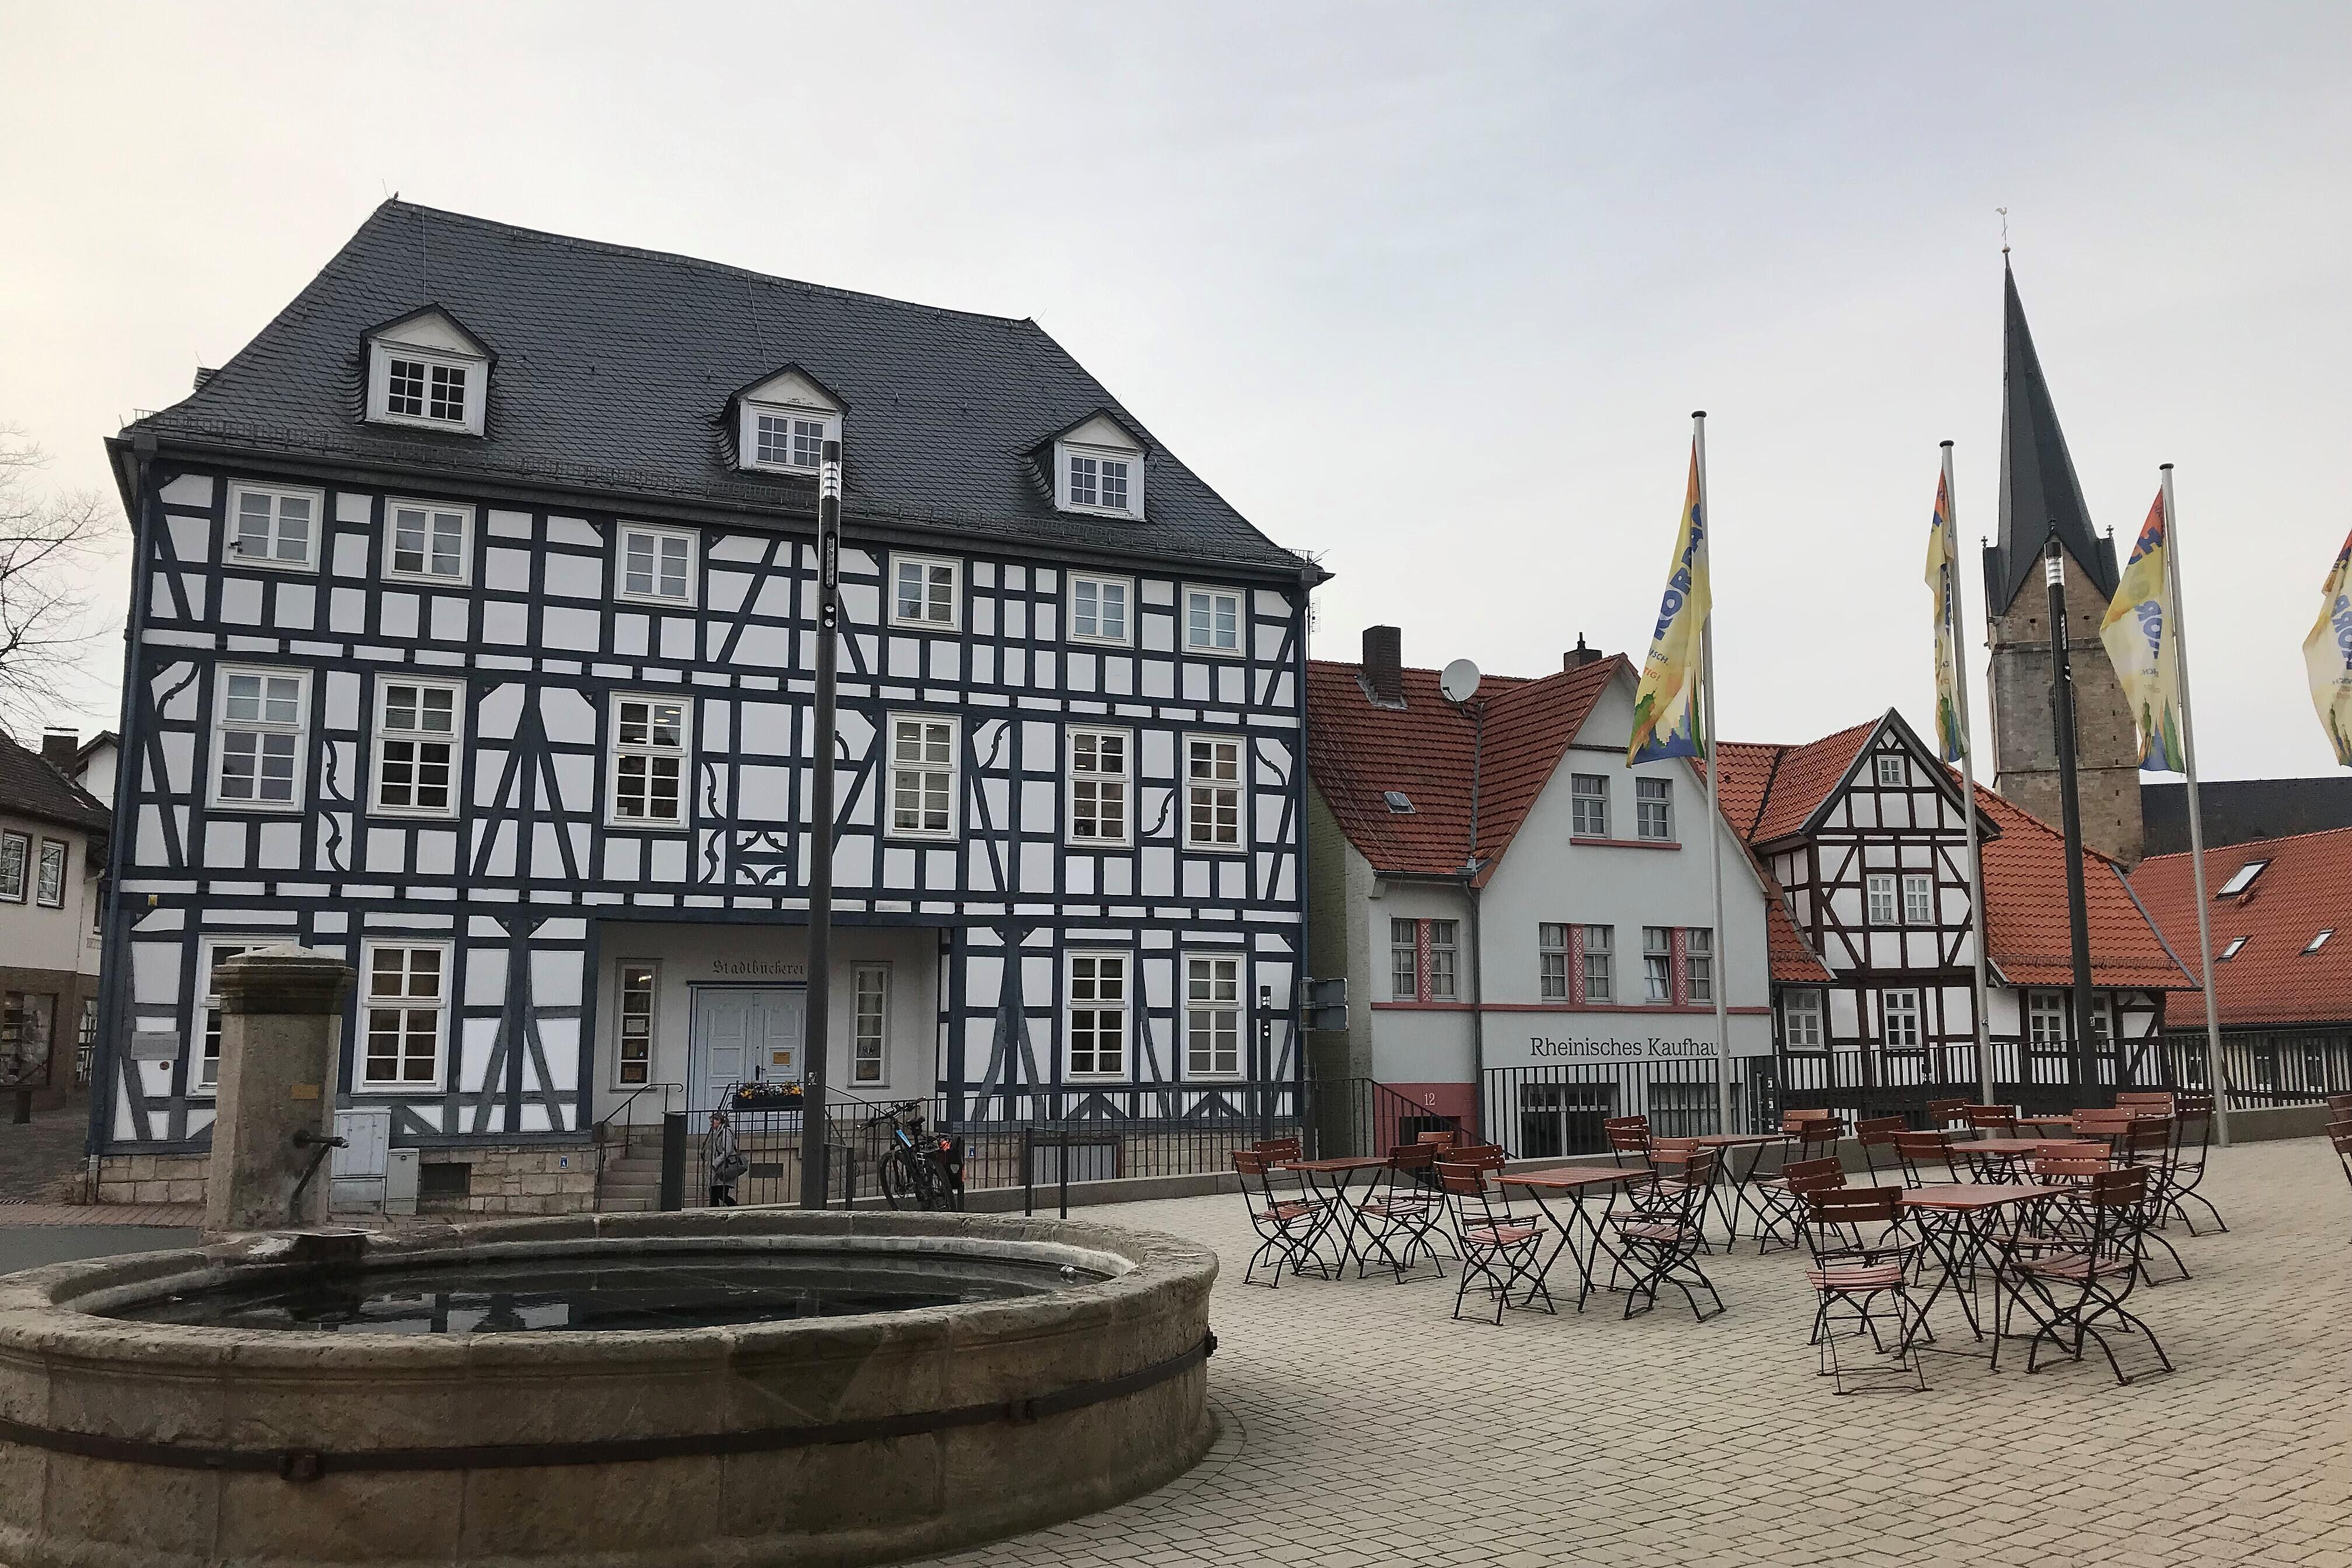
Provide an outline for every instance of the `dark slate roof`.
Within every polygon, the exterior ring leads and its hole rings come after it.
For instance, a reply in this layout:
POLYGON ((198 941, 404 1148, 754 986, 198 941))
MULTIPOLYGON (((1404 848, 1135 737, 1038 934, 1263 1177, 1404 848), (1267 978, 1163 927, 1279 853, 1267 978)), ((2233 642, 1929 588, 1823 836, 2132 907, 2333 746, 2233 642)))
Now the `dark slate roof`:
POLYGON ((2005 258, 2004 385, 1998 542, 1984 552, 1988 614, 2004 614, 2033 570, 2053 521, 2062 545, 2105 598, 2113 596, 2118 578, 2113 539, 2095 533, 2013 279, 2005 258))
POLYGON ((100 834, 108 833, 111 819, 108 809, 32 751, 0 734, 0 811, 100 834))
MULTIPOLYGON (((2352 775, 2200 782, 2200 807, 2208 850, 2261 840, 2352 827, 2352 775)), ((2185 784, 2141 784, 2146 856, 2186 853, 2190 849, 2185 784)))
POLYGON ((845 401, 844 520, 985 536, 1037 546, 1184 560, 1294 574, 1314 569, 1265 537, 1153 438, 1146 466, 1144 521, 1059 514, 1034 452, 1042 440, 1101 409, 1145 435, 1145 426, 1034 322, 942 310, 783 279, 700 260, 523 229, 395 201, 383 203, 300 294, 187 399, 130 427, 173 446, 264 452, 751 511, 814 516, 813 479, 740 472, 726 465, 720 419, 731 393, 793 362, 845 401), (360 420, 362 337, 371 327, 435 305, 457 320, 497 356, 482 438, 370 426, 360 420))

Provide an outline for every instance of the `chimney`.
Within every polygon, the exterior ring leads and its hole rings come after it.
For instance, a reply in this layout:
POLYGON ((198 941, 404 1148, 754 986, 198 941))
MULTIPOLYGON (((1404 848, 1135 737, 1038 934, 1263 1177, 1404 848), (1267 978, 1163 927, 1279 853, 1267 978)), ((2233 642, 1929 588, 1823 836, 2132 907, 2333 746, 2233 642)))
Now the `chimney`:
POLYGON ((1366 628, 1362 635, 1362 659, 1361 680, 1369 698, 1377 705, 1402 708, 1405 704, 1401 661, 1401 630, 1394 626, 1378 626, 1366 628))
POLYGON ((1564 653, 1562 666, 1563 671, 1571 671, 1605 657, 1601 651, 1588 647, 1584 636, 1580 632, 1575 647, 1564 653))
POLYGON ((61 772, 69 771, 79 748, 79 732, 69 730, 49 729, 42 736, 40 753, 44 761, 61 772))

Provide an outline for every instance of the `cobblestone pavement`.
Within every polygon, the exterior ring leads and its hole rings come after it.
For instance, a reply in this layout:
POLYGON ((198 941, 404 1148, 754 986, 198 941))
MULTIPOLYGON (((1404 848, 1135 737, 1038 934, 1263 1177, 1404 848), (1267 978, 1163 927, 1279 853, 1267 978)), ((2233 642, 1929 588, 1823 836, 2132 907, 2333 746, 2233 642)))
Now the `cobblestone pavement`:
POLYGON ((56 1107, 35 1111, 31 1123, 20 1125, 0 1119, 0 1201, 33 1199, 68 1201, 79 1189, 87 1138, 89 1110, 86 1100, 76 1098, 56 1107))
POLYGON ((1110 1563, 1479 1564, 1490 1568, 1571 1563, 1701 1568, 2067 1561, 2116 1568, 2228 1563, 2352 1568, 2352 1195, 2324 1142, 2305 1140, 2215 1152, 2207 1185, 2234 1228, 2178 1244, 2195 1277, 2134 1298, 2180 1371, 2119 1388, 2097 1358, 2036 1373, 1947 1354, 1929 1357, 1930 1392, 1834 1397, 1805 1343, 1811 1302, 1791 1254, 1709 1259, 1729 1312, 1700 1326, 1677 1304, 1626 1323, 1609 1300, 1557 1319, 1513 1312, 1504 1323, 1448 1321, 1455 1284, 1286 1279, 1277 1291, 1239 1284, 1248 1230, 1240 1198, 1202 1198, 1122 1207, 1116 1219, 1208 1241, 1226 1262, 1213 1299, 1211 1394, 1223 1426, 1216 1451, 1171 1487, 1086 1520, 944 1559, 963 1568, 1110 1563))

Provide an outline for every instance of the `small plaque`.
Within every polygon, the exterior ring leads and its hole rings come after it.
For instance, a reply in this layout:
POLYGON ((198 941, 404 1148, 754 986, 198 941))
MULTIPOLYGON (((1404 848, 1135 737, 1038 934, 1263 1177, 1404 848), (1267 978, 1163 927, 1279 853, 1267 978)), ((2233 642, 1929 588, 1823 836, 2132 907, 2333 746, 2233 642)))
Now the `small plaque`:
POLYGON ((136 1061, 169 1062, 178 1059, 182 1047, 182 1037, 176 1031, 136 1031, 131 1037, 130 1058, 136 1061))
POLYGON ((321 1097, 321 1085, 315 1083, 296 1083, 290 1087, 290 1098, 299 1100, 316 1100, 321 1097))

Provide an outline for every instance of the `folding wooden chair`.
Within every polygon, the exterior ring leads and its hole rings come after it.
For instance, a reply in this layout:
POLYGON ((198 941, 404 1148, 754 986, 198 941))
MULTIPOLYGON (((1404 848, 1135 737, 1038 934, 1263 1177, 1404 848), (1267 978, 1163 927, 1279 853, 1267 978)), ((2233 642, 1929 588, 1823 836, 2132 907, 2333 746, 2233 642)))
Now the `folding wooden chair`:
POLYGON ((2352 1181, 2352 1119, 2331 1122, 2326 1131, 2332 1145, 2338 1156, 2348 1183, 2352 1181))
POLYGON ((1868 1174, 1874 1179, 1883 1174, 1903 1179, 1904 1168, 1895 1141, 1895 1135, 1908 1130, 1903 1118, 1899 1115, 1857 1121, 1853 1130, 1868 1174))
POLYGON ((1906 1184, 1916 1186, 1937 1184, 1958 1184, 1963 1180, 1955 1162, 1953 1134, 1943 1131, 1904 1131, 1895 1133, 1892 1140, 1903 1169, 1906 1184))
POLYGON ((1972 1136, 2014 1137, 2018 1135, 2018 1108, 2014 1106, 1969 1104, 1962 1107, 1961 1117, 1972 1136))
POLYGON ((1364 1278, 1375 1253, 1399 1283, 1404 1282, 1421 1259, 1426 1258, 1441 1279, 1444 1274, 1433 1237, 1451 1242, 1444 1225, 1445 1200, 1436 1178, 1437 1146, 1421 1143, 1396 1146, 1391 1152, 1388 1170, 1379 1173, 1377 1186, 1357 1205, 1357 1219, 1363 1243, 1359 1249, 1359 1279, 1364 1278))
POLYGON ((1648 1120, 1644 1115, 1605 1119, 1602 1125, 1614 1164, 1622 1169, 1630 1163, 1645 1166, 1649 1163, 1650 1131, 1648 1120))
POLYGON ((1925 1115, 1928 1130, 1948 1130, 1962 1122, 1962 1113, 1968 1102, 1963 1099, 1944 1099, 1927 1101, 1925 1115))
POLYGON ((1333 1275, 1318 1249, 1333 1219, 1329 1199, 1313 1191, 1297 1173, 1283 1169, 1276 1161, 1253 1150, 1234 1151, 1233 1159, 1260 1244, 1245 1266, 1244 1284, 1263 1283, 1276 1289, 1285 1267, 1297 1275, 1311 1266, 1325 1279, 1333 1275), (1270 1279, 1262 1282, 1253 1279, 1256 1267, 1272 1264, 1270 1279))
POLYGON ((1630 1276, 1624 1316, 1628 1318, 1655 1307, 1660 1288, 1670 1285, 1682 1292, 1698 1321, 1706 1321, 1726 1310, 1717 1292, 1699 1263, 1699 1254, 1706 1245, 1703 1224, 1705 1198, 1721 1156, 1711 1146, 1690 1149, 1677 1179, 1659 1179, 1650 1203, 1612 1219, 1618 1240, 1618 1260, 1610 1287, 1616 1289, 1619 1275, 1630 1276), (1712 1310, 1702 1310, 1696 1294, 1703 1289, 1713 1303, 1712 1310))
MULTIPOLYGON (((2151 1329, 2127 1308, 2128 1300, 2144 1270, 2133 1240, 2153 1177, 2145 1166, 2108 1170, 2091 1176, 2073 1200, 2085 1229, 2077 1246, 2052 1252, 2013 1257, 2000 1266, 2007 1289, 2001 1319, 2021 1309, 2037 1324, 2029 1346, 2028 1373, 2037 1371, 2039 1352, 2044 1343, 2079 1363, 2086 1340, 2098 1343, 2119 1385, 2135 1380, 2122 1370, 2109 1334, 2144 1334, 2164 1373, 2174 1369, 2151 1329)), ((1997 1321, 1993 1353, 1996 1371, 2003 1326, 1997 1321)))
POLYGON ((1748 1189, 1757 1214, 1757 1236, 1759 1256, 1777 1241, 1792 1249, 1804 1244, 1801 1230, 1804 1213, 1802 1203, 1787 1183, 1788 1173, 1796 1168, 1825 1164, 1837 1169, 1834 1149, 1847 1131, 1842 1121, 1825 1112, 1783 1127, 1797 1142, 1798 1149, 1777 1174, 1752 1179, 1748 1189))
POLYGON ((1814 1259, 1805 1274, 1818 1299, 1811 1342, 1817 1347, 1819 1373, 1832 1378, 1840 1395, 1906 1381, 1912 1392, 1927 1389, 1920 1347, 1933 1341, 1921 1308, 1908 1293, 1920 1243, 1903 1226, 1900 1186, 1859 1188, 1826 1188, 1808 1194, 1802 1229, 1814 1259), (1882 1363, 1848 1368, 1840 1352, 1840 1339, 1853 1340, 1866 1332, 1882 1363), (1880 1331, 1882 1320, 1894 1331, 1895 1342, 1891 1352, 1880 1331), (1849 1312, 1850 1333, 1840 1335, 1836 1311, 1849 1312), (1864 1380, 1857 1388, 1847 1387, 1849 1375, 1864 1380))
MULTIPOLYGON (((2174 1153, 2164 1182, 2167 1210, 2180 1218, 2192 1237, 2199 1234, 2187 1205, 2193 1203, 2205 1211, 2221 1232, 2227 1234, 2229 1226, 2213 1204, 2199 1190, 2204 1176, 2216 1103, 2210 1094, 2174 1091, 2174 1153)), ((2352 1096, 2340 1097, 2349 1102, 2337 1120, 2352 1120, 2352 1096)))
POLYGON ((1492 1193, 1486 1167, 1446 1162, 1437 1165, 1438 1177, 1454 1219, 1464 1267, 1453 1316, 1459 1321, 1463 1304, 1475 1280, 1494 1300, 1496 1325, 1500 1326, 1506 1308, 1531 1309, 1539 1300, 1545 1312, 1557 1314, 1540 1269, 1544 1227, 1537 1215, 1520 1215, 1492 1193), (1522 1299, 1512 1300, 1515 1289, 1522 1299))

